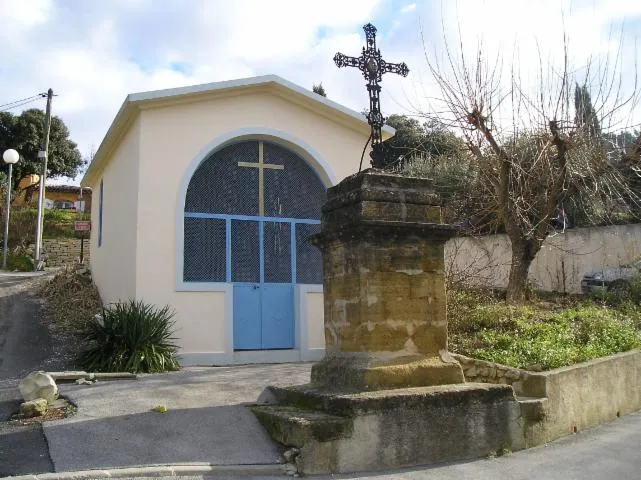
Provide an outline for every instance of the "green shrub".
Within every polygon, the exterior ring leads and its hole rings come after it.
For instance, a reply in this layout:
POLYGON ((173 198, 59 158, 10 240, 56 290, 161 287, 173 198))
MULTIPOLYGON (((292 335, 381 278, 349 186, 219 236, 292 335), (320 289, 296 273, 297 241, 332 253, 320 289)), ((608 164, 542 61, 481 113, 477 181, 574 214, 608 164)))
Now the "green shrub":
MULTIPOLYGON (((24 248, 35 241, 37 209, 29 207, 16 207, 11 209, 9 228, 9 245, 12 247, 20 247, 24 248)), ((76 236, 74 229, 74 221, 82 217, 87 218, 86 214, 79 215, 69 211, 54 209, 45 209, 43 216, 43 238, 72 238, 76 236)))
POLYGON ((61 223, 72 223, 76 218, 76 213, 68 210, 56 209, 44 209, 44 222, 61 223))
POLYGON ((172 319, 174 312, 167 306, 160 309, 142 302, 132 300, 125 303, 119 303, 103 309, 102 318, 95 318, 90 321, 80 334, 82 339, 88 343, 88 347, 81 352, 78 359, 81 366, 88 371, 125 371, 135 373, 149 373, 175 370, 179 369, 173 335, 174 323, 172 319))
POLYGON ((33 259, 25 254, 8 253, 7 258, 7 270, 10 271, 23 271, 21 272, 33 271, 34 268, 33 259))

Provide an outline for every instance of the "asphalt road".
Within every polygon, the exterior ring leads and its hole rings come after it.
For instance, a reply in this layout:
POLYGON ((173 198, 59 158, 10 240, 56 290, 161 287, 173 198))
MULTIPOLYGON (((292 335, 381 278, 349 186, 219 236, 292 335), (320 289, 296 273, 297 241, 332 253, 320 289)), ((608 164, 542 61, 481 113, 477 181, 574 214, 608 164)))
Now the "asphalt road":
POLYGON ((20 378, 32 371, 44 368, 52 354, 52 341, 47 327, 41 323, 41 303, 26 287, 34 278, 26 275, 8 275, 0 273, 0 476, 31 473, 53 472, 53 465, 49 456, 47 443, 40 425, 13 425, 4 421, 19 409, 20 397, 17 386, 20 378))
POLYGON ((31 371, 42 366, 52 354, 52 343, 48 329, 41 324, 41 303, 25 286, 34 278, 26 276, 8 276, 0 273, 0 380, 20 378, 31 371))
MULTIPOLYGON (((614 480, 637 480, 641 478, 641 411, 596 428, 587 430, 546 445, 498 458, 485 459, 419 468, 367 474, 320 476, 308 477, 320 480, 359 479, 384 480, 614 480)), ((201 475, 195 476, 154 477, 158 480, 219 480, 232 477, 201 475)), ((283 477, 269 476, 250 476, 244 480, 273 480, 283 477)))

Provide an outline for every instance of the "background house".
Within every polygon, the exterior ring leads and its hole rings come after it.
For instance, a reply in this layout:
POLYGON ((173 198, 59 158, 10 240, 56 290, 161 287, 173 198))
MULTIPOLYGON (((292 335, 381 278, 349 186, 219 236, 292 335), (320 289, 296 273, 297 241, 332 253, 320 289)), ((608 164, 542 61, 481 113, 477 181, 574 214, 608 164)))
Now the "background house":
MULTIPOLYGON (((45 191, 45 201, 44 206, 49 209, 53 208, 67 210, 74 212, 85 212, 89 213, 91 210, 91 199, 92 193, 90 188, 71 185, 59 185, 47 184, 45 191)), ((21 180, 19 184, 18 191, 19 192, 14 201, 14 206, 31 206, 36 207, 38 201, 39 175, 29 175, 21 180)))

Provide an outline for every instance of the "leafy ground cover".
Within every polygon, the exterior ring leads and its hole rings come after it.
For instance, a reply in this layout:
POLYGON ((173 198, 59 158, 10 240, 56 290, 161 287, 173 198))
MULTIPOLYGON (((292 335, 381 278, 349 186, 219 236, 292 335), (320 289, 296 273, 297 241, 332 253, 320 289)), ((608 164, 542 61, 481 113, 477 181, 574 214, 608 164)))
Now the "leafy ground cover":
MULTIPOLYGON (((11 210, 9 226, 9 250, 7 266, 8 271, 33 271, 34 267, 33 259, 34 255, 32 244, 35 240, 37 209, 30 207, 18 207, 11 210)), ((74 220, 88 220, 90 217, 88 213, 75 213, 71 211, 56 209, 45 209, 43 221, 43 238, 47 239, 66 238, 80 238, 74 228, 74 220)))
POLYGON ((641 305, 632 302, 608 303, 579 296, 564 297, 551 295, 531 300, 523 304, 507 304, 500 295, 489 291, 451 290, 448 294, 449 348, 453 352, 514 367, 535 370, 548 370, 641 347, 641 305))

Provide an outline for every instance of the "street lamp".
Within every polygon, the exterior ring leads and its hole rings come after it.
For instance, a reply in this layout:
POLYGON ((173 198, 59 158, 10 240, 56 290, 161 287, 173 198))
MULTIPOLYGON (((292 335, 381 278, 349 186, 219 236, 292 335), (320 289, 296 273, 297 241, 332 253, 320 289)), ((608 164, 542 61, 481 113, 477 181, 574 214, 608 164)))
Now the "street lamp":
POLYGON ((8 243, 9 223, 10 206, 11 194, 11 186, 12 168, 13 164, 17 163, 19 159, 19 155, 17 151, 13 149, 9 149, 4 152, 3 157, 4 162, 8 164, 9 167, 7 179, 6 202, 5 216, 4 237, 2 268, 6 270, 7 264, 8 243))

